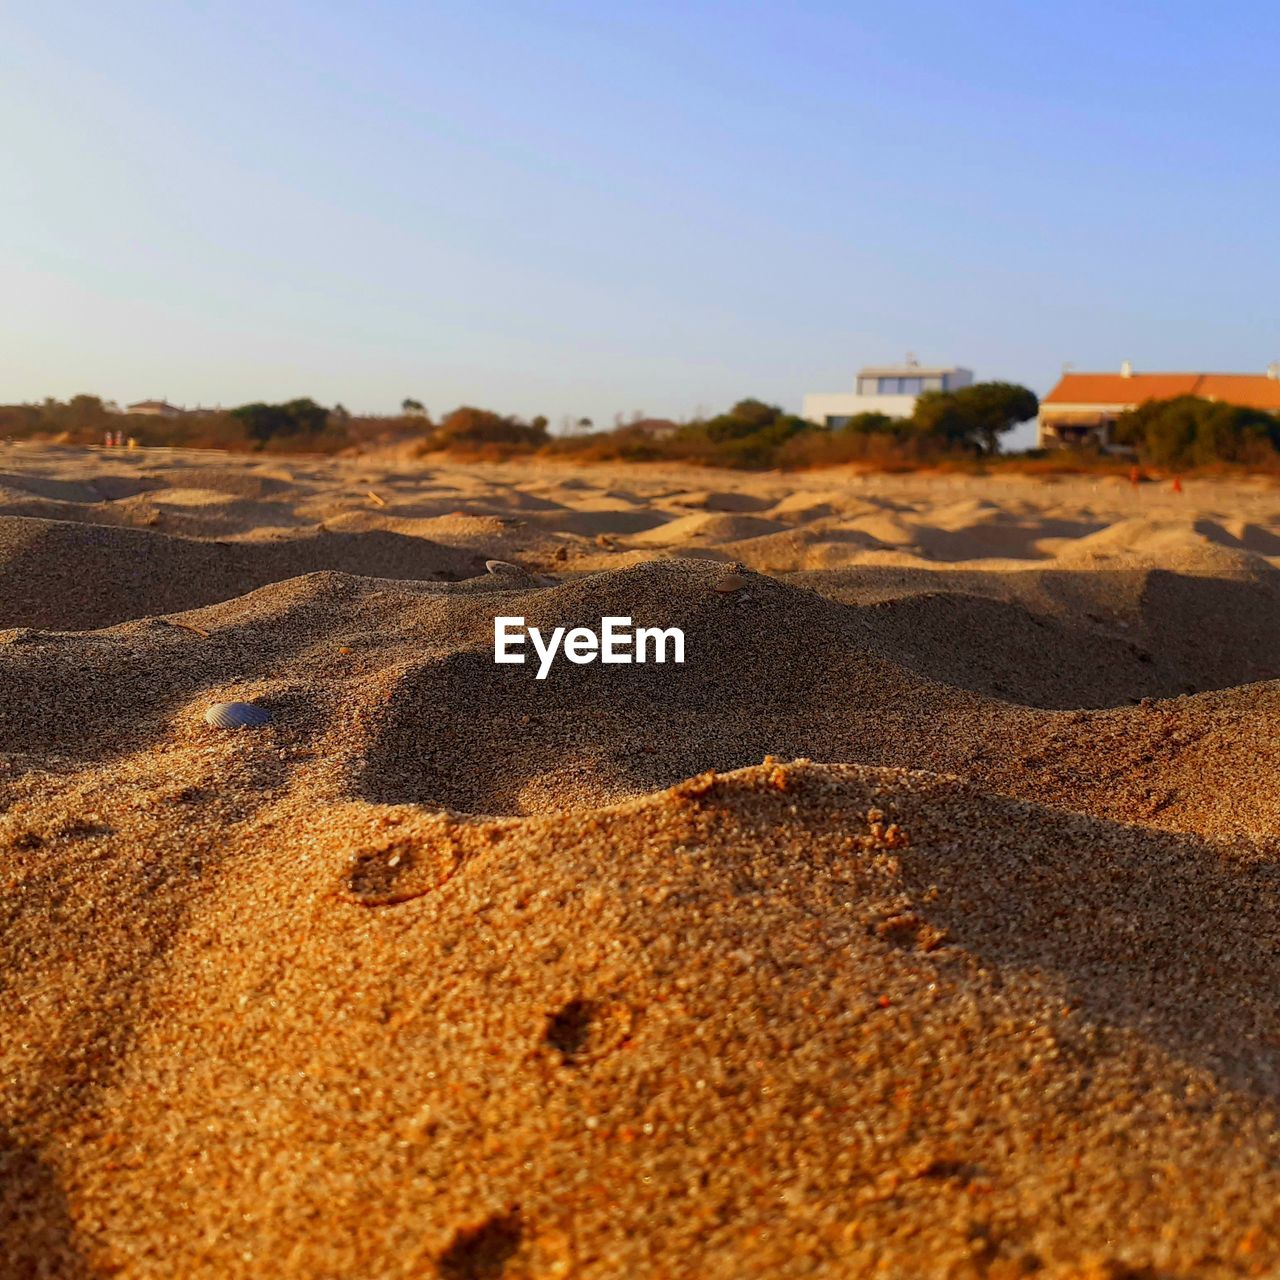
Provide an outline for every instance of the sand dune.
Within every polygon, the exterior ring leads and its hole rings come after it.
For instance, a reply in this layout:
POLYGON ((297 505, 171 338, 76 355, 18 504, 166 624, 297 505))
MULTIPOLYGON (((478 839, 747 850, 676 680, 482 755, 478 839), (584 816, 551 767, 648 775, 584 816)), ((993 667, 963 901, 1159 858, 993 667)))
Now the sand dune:
POLYGON ((277 541, 231 543, 175 537, 129 529, 0 516, 0 628, 31 626, 74 630, 103 626, 124 619, 177 612, 244 594, 260 586, 321 569, 420 580, 459 579, 483 570, 481 557, 417 537, 381 530, 347 534, 326 531, 277 541))
POLYGON ((1188 484, 1183 495, 1091 482, 837 475, 708 477, 674 468, 429 467, 372 458, 259 462, 191 453, 40 450, 22 446, 0 456, 0 965, 0 1255, 13 1276, 581 1276, 1264 1276, 1280 1269, 1273 1111, 1280 1100, 1280 572, 1280 503, 1263 484, 1188 484), (685 631, 684 665, 555 665, 545 678, 492 661, 494 615, 518 615, 548 632, 618 615, 685 631), (206 707, 251 700, 273 714, 265 729, 226 732, 205 724, 206 707))
POLYGON ((692 515, 672 520, 633 538, 633 544, 674 545, 697 541, 725 543, 777 532, 783 527, 778 522, 752 516, 715 514, 711 515, 692 515))

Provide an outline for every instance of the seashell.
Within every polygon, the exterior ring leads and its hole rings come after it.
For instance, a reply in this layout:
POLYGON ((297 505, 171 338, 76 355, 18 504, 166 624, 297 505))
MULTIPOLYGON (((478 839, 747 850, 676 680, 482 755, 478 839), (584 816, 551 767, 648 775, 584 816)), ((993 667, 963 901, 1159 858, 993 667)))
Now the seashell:
POLYGON ((715 590, 720 593, 726 594, 739 591, 747 585, 747 577, 737 573, 728 573, 721 577, 715 584, 715 590))
POLYGON ((203 717, 208 725, 224 729, 249 728, 260 727, 270 722, 272 714, 264 707, 250 703, 232 701, 212 704, 207 709, 203 717))
POLYGON ((526 576, 526 571, 520 566, 513 563, 495 559, 485 561, 485 568, 489 574, 497 576, 513 575, 520 576, 526 576))

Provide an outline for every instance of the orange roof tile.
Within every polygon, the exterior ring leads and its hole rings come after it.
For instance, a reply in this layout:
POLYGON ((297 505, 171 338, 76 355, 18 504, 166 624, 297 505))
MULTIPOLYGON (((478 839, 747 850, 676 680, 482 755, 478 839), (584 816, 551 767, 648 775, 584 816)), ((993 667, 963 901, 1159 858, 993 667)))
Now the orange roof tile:
POLYGON ((1204 374, 1196 390, 1197 395, 1235 405, 1267 410, 1280 410, 1280 380, 1258 375, 1220 374, 1204 374))
POLYGON ((1135 373, 1128 376, 1117 373, 1066 373, 1042 401, 1042 405, 1137 405, 1152 399, 1162 400, 1184 395, 1193 395, 1241 406, 1280 411, 1280 381, 1261 374, 1135 373))
POLYGON ((1139 404, 1150 399, 1163 399, 1192 394, 1200 376, 1194 373, 1180 374, 1152 374, 1136 373, 1131 375, 1090 373, 1065 373, 1042 403, 1048 404, 1097 405, 1139 404))

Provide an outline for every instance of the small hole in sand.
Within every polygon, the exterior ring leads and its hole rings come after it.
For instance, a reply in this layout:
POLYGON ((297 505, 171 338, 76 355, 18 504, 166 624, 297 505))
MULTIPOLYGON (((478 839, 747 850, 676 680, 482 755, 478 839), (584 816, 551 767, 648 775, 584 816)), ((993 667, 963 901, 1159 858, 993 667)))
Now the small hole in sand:
POLYGON ((394 905, 426 896, 446 884, 463 863, 463 853, 459 844, 450 838, 429 840, 407 836, 383 848, 363 851, 354 856, 345 874, 347 888, 354 899, 362 905, 371 907, 394 905))
POLYGON ((589 1001, 576 999, 571 1001, 550 1018, 545 1038, 547 1044, 559 1051, 566 1061, 572 1061, 586 1049, 590 1036, 594 1005, 589 1001))
POLYGON ((621 1045, 632 1032, 633 1015, 629 1007, 619 1002, 595 1001, 578 998, 570 1001, 549 1017, 544 1042, 551 1048, 559 1052, 566 1065, 577 1065, 597 1059, 621 1045))
POLYGON ((495 1280, 503 1275, 506 1264, 519 1248, 523 1235, 523 1226, 517 1209, 507 1214, 492 1217, 476 1228, 462 1229, 456 1234, 453 1242, 440 1259, 439 1268, 442 1280, 495 1280))
POLYGON ((415 860, 412 850, 404 846, 393 846, 392 848, 359 855, 350 869, 348 875, 349 888, 357 897, 378 900, 394 892, 397 882, 414 866, 415 860))
POLYGON ((945 1180, 955 1179, 967 1184, 982 1176, 983 1172, 980 1166, 962 1160, 932 1159, 917 1175, 922 1178, 945 1180))
POLYGON ((91 819, 89 820, 75 820, 63 826, 58 833, 61 838, 69 840, 75 840, 95 838, 114 834, 114 829, 101 821, 91 819))

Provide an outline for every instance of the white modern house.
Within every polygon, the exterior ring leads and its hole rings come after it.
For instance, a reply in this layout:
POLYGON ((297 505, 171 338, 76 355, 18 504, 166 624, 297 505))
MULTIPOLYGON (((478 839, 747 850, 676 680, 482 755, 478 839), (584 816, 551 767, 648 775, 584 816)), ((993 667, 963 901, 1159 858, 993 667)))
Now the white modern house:
POLYGON ((897 418, 910 417, 920 394, 929 390, 950 391, 973 384, 973 371, 957 366, 924 366, 909 358, 903 364, 865 367, 858 372, 854 392, 808 393, 803 400, 802 416, 815 424, 837 429, 847 424, 850 418, 863 413, 878 413, 897 418))

